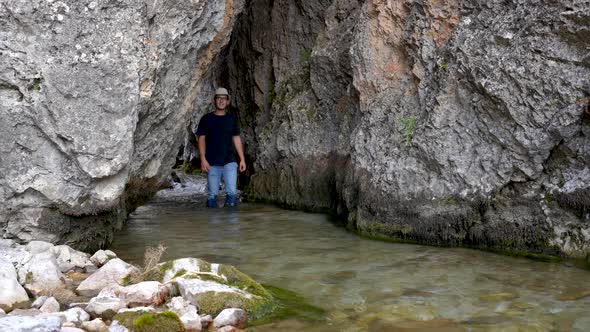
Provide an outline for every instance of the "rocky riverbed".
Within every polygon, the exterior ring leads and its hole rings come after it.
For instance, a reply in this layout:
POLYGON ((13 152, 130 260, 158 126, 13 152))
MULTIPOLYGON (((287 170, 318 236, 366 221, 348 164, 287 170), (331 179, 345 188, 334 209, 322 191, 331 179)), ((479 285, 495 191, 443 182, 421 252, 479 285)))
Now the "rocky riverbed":
POLYGON ((66 332, 87 331, 91 332, 158 331, 238 331, 245 328, 250 320, 260 319, 272 313, 278 306, 271 293, 251 278, 230 265, 210 263, 197 258, 184 258, 157 263, 165 248, 147 248, 143 266, 134 266, 118 258, 114 252, 101 250, 91 255, 73 249, 65 245, 56 245, 40 241, 33 241, 25 245, 20 245, 11 240, 0 240, 0 332, 53 332, 57 331, 66 332))

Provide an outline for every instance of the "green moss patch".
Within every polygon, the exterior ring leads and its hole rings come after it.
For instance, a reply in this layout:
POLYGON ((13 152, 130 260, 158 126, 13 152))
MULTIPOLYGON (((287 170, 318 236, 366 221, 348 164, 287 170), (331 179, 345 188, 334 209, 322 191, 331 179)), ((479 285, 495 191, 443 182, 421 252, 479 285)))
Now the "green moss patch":
POLYGON ((122 280, 122 286, 128 286, 133 284, 132 276, 131 274, 127 274, 122 280))
POLYGON ((271 315, 277 308, 277 304, 270 298, 255 297, 248 298, 241 294, 228 292, 218 292, 210 291, 199 294, 195 297, 198 304, 200 314, 209 314, 215 317, 223 310, 227 308, 240 308, 246 311, 250 320, 256 320, 271 315))
POLYGON ((326 317, 326 313, 325 310, 307 303, 304 298, 291 291, 269 285, 264 285, 264 288, 273 295, 274 300, 272 312, 268 312, 267 315, 260 318, 250 319, 249 325, 261 325, 270 323, 276 321, 295 318, 294 319, 321 323, 325 321, 326 317))
POLYGON ((114 316, 113 319, 118 321, 122 325, 134 332, 180 332, 185 331, 182 323, 175 313, 168 311, 156 314, 143 311, 139 311, 137 312, 128 312, 120 313, 114 316))
POLYGON ((227 284, 231 286, 248 292, 254 295, 269 299, 273 297, 264 287, 254 280, 234 267, 229 265, 220 265, 218 270, 218 274, 227 277, 227 284))
POLYGON ((184 269, 181 269, 177 271, 173 277, 174 278, 176 278, 186 274, 188 272, 184 269))

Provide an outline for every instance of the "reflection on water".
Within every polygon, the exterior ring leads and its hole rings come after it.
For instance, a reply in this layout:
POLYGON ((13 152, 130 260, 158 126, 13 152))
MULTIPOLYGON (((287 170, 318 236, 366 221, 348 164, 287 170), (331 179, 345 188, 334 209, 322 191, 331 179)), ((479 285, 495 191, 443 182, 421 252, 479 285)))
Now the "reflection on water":
POLYGON ((360 238, 330 223, 324 215, 290 211, 264 205, 244 204, 237 210, 205 210, 200 203, 159 203, 140 207, 130 218, 128 225, 116 236, 112 249, 124 260, 140 263, 145 247, 164 243, 168 249, 164 258, 199 257, 211 262, 232 264, 261 282, 292 290, 303 296, 312 304, 327 309, 327 326, 292 320, 252 329, 256 331, 557 331, 590 331, 590 272, 563 264, 539 262, 466 249, 433 247, 379 242, 360 238))

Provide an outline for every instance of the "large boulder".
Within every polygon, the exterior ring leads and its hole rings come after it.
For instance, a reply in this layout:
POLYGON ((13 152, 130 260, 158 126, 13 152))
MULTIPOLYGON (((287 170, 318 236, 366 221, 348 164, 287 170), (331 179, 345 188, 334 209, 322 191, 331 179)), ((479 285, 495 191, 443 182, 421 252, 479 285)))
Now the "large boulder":
POLYGON ((15 308, 22 307, 28 303, 29 303, 29 298, 24 288, 20 284, 17 279, 17 273, 12 263, 0 259, 0 309, 9 312, 15 308))
POLYGON ((132 273, 138 272, 137 268, 127 263, 120 259, 116 258, 110 260, 102 267, 92 274, 77 287, 76 292, 81 295, 89 297, 96 296, 102 289, 111 284, 123 285, 126 277, 127 277, 132 273))

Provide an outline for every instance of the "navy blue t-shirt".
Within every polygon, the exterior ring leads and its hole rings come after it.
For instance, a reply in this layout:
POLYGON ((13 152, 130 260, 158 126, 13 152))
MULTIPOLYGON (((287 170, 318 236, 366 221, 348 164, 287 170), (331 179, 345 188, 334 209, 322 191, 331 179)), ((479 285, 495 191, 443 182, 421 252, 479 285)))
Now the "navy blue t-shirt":
POLYGON ((212 112, 206 114, 200 119, 196 134, 198 136, 204 135, 206 145, 205 158, 211 166, 223 166, 231 162, 236 162, 235 153, 235 148, 233 142, 233 136, 237 136, 240 134, 236 116, 227 112, 223 116, 216 115, 212 112))

